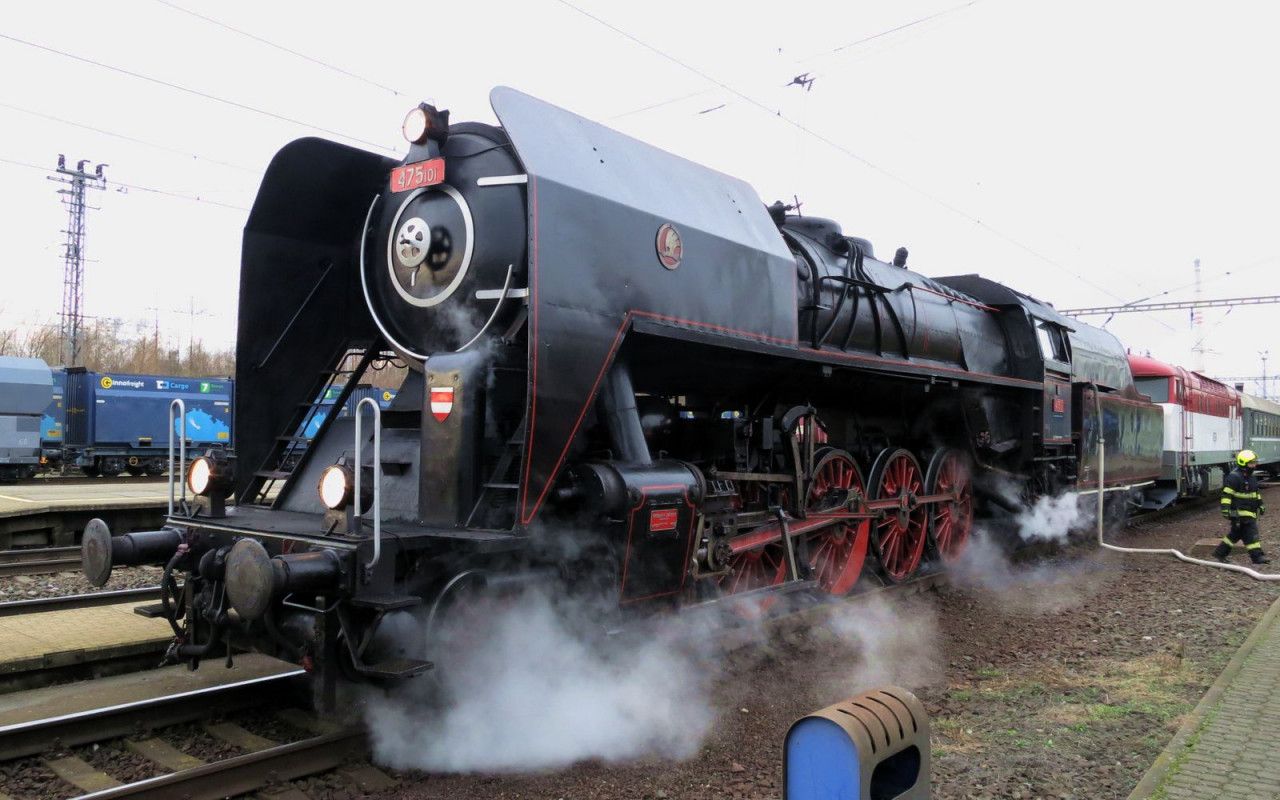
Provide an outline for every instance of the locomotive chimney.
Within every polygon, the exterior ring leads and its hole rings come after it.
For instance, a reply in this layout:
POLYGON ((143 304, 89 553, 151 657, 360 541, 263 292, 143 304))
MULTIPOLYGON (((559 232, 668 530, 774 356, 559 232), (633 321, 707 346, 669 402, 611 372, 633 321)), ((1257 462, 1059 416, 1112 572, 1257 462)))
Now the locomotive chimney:
POLYGON ((899 247, 896 251, 892 264, 896 267, 902 268, 906 267, 908 255, 909 254, 907 248, 903 247, 899 247))

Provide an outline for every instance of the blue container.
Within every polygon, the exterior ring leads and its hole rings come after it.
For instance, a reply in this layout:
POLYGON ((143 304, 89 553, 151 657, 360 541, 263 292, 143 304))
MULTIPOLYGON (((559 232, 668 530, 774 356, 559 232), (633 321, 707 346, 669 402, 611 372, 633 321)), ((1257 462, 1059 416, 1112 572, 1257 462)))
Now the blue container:
MULTIPOLYGON (((398 393, 397 390, 360 385, 355 388, 339 413, 338 418, 350 417, 361 400, 370 396, 376 400, 381 410, 387 410, 398 393)), ((324 396, 318 399, 319 407, 310 418, 295 435, 304 437, 309 440, 314 438, 327 417, 333 412, 333 407, 344 386, 335 386, 327 390, 324 396)))
MULTIPOLYGON (((233 381, 221 378, 190 378, 67 370, 65 441, 69 447, 131 451, 164 450, 169 442, 168 422, 170 401, 182 398, 186 407, 186 437, 190 446, 220 445, 229 448, 233 442, 233 381)), ((174 420, 175 436, 180 430, 180 421, 174 420)))

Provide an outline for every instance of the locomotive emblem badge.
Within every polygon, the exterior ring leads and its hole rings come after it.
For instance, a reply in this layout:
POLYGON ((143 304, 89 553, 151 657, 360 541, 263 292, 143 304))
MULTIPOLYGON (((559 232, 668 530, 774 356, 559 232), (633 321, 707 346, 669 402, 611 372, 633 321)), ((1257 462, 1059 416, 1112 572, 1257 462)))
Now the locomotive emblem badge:
POLYGON ((454 398, 454 387, 430 387, 430 409, 432 414, 437 421, 442 422, 448 417, 452 410, 454 398))
POLYGON ((680 235, 674 226, 669 223, 664 223, 658 230, 656 240, 657 255, 662 266, 669 270, 675 270, 681 262, 683 246, 680 235))

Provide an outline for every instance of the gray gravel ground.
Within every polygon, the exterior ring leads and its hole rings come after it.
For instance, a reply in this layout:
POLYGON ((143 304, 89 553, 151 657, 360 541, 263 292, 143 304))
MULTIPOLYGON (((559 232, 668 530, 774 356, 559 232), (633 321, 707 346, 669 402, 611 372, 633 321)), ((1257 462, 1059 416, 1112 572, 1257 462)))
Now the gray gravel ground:
POLYGON ((0 577, 0 602, 53 597, 132 588, 139 588, 158 585, 163 570, 159 567, 142 566, 117 568, 105 587, 93 587, 78 570, 42 575, 24 575, 0 577))

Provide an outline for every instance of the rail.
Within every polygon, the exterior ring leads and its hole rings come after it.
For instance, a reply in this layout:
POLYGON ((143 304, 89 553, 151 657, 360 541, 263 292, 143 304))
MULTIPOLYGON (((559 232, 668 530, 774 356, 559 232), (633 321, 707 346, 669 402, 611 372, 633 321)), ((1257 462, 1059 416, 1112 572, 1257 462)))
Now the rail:
POLYGON ((349 759, 352 753, 365 749, 365 737, 362 731, 352 728, 324 734, 179 771, 79 796, 79 800, 105 800, 120 798, 167 800, 176 796, 196 800, 219 798, 247 793, 286 780, 292 780, 336 768, 349 759))
POLYGON ((132 602, 141 602, 160 599, 160 586, 129 589, 0 602, 0 618, 32 613, 73 610, 132 602))
POLYGON ((37 548, 0 551, 0 577, 53 573, 77 568, 80 562, 80 547, 56 547, 54 548, 37 548))
POLYGON ((275 687, 306 674, 305 669, 300 668, 276 674, 122 703, 87 710, 0 726, 0 762, 36 754, 55 745, 71 747, 130 734, 140 725, 155 727, 180 723, 230 711, 263 706, 264 697, 271 697, 275 687))
POLYGON ((181 500, 185 507, 186 499, 186 442, 187 438, 185 402, 180 398, 175 398, 169 404, 168 415, 168 516, 173 516, 175 507, 174 488, 175 479, 181 483, 181 500), (174 410, 176 406, 181 420, 179 444, 179 470, 175 472, 174 465, 174 443, 175 423, 174 410))
POLYGON ((381 508, 380 504, 382 472, 381 451, 381 409, 372 397, 364 397, 355 408, 354 443, 355 464, 354 475, 354 503, 353 518, 356 531, 362 531, 362 514, 369 509, 362 509, 361 481, 363 470, 362 448, 363 444, 362 430, 363 408, 367 405, 373 411, 373 478, 374 482, 372 503, 373 519, 373 556, 365 566, 366 573, 370 572, 380 559, 381 539, 381 508))

